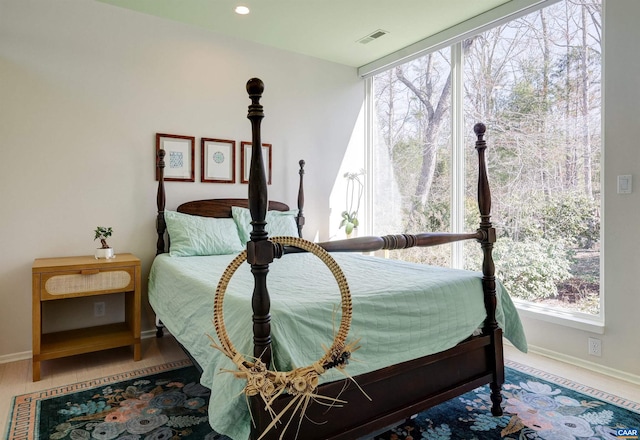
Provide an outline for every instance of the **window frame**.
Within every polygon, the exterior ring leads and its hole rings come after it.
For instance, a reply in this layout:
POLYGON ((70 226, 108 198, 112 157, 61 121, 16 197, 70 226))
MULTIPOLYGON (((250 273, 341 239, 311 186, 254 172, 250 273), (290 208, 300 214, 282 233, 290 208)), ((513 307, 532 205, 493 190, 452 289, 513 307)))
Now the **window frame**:
MULTIPOLYGON (((375 75, 429 53, 449 47, 451 51, 452 74, 451 117, 452 136, 451 147, 452 160, 451 193, 451 230, 456 233, 464 231, 465 151, 464 138, 464 97, 463 90, 464 56, 462 46, 464 39, 556 3, 563 0, 546 0, 538 1, 527 0, 510 2, 516 10, 506 14, 504 9, 498 8, 489 12, 504 14, 498 19, 492 14, 484 24, 464 23, 408 48, 413 48, 414 52, 409 54, 406 50, 401 54, 397 53, 360 68, 358 72, 363 77, 365 86, 365 164, 367 172, 367 187, 373 189, 367 192, 368 199, 365 206, 366 216, 373 220, 373 204, 375 197, 372 176, 375 171, 373 167, 373 150, 375 118, 375 102, 373 78, 375 75), (459 33, 455 37, 450 34, 455 28, 459 33)), ((514 298, 513 301, 521 316, 603 335, 605 327, 604 256, 604 213, 601 217, 600 239, 601 247, 600 259, 599 310, 598 315, 551 307, 524 300, 514 298)), ((464 263, 463 242, 451 245, 451 267, 462 268, 464 263)), ((604 124, 605 98, 603 94, 601 102, 601 124, 604 124)), ((604 137, 601 143, 601 163, 605 161, 604 137)), ((603 213, 605 191, 601 191, 599 202, 603 213)), ((600 173, 600 186, 604 187, 604 172, 600 173)), ((603 55, 601 68, 603 72, 605 60, 603 55)))

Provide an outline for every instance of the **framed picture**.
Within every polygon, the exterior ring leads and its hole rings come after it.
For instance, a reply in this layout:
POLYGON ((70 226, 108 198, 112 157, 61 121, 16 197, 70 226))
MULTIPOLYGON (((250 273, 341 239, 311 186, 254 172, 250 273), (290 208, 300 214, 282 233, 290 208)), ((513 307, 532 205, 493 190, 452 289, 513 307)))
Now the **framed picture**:
MULTIPOLYGON (((158 133, 156 136, 156 154, 160 149, 164 149, 166 153, 165 156, 164 181, 181 181, 194 182, 194 153, 195 137, 158 133)), ((156 180, 159 179, 158 169, 156 169, 156 180)))
MULTIPOLYGON (((241 143, 241 183, 248 183, 249 179, 251 158, 252 154, 252 143, 243 141, 241 143)), ((272 144, 263 143, 262 146, 263 163, 265 167, 265 174, 267 178, 267 183, 272 184, 272 144)))
POLYGON ((236 142, 232 140, 217 139, 209 138, 201 138, 201 182, 224 183, 235 183, 236 177, 236 142))

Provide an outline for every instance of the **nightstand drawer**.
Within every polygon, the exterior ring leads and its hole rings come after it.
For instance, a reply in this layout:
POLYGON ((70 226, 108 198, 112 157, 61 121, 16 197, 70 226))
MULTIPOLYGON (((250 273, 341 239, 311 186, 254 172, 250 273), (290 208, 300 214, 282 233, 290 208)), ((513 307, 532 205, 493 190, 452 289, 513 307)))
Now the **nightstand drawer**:
POLYGON ((71 297, 81 294, 85 296, 89 294, 101 294, 132 291, 135 285, 135 267, 117 267, 119 268, 99 269, 93 268, 62 272, 49 273, 42 274, 41 281, 40 292, 42 300, 60 299, 64 297, 71 297))

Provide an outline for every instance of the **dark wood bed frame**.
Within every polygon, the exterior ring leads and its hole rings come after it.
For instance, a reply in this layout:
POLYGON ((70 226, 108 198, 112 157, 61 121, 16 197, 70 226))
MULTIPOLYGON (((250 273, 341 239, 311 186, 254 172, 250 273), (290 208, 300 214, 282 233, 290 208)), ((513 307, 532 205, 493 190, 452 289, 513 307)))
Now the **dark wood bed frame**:
MULTIPOLYGON (((338 396, 349 403, 329 409, 324 405, 311 404, 296 438, 303 440, 325 439, 338 440, 353 440, 395 424, 421 411, 486 384, 490 384, 493 416, 501 415, 501 389, 504 379, 502 332, 496 320, 496 292, 495 271, 492 255, 495 231, 490 220, 491 199, 485 160, 484 124, 477 124, 474 128, 477 138, 475 147, 478 153, 478 202, 480 214, 480 226, 476 232, 459 234, 445 233, 402 234, 379 237, 362 237, 318 244, 329 251, 365 252, 386 249, 401 249, 416 246, 431 246, 472 239, 478 240, 483 251, 482 280, 487 317, 484 322, 481 335, 471 337, 448 350, 359 375, 354 378, 372 399, 368 400, 353 383, 342 380, 321 385, 317 393, 324 396, 338 396)), ((283 247, 270 241, 265 230, 267 209, 288 210, 287 204, 267 200, 267 183, 263 164, 260 127, 264 114, 260 101, 264 87, 261 80, 255 78, 248 81, 247 89, 251 102, 248 113, 252 126, 252 153, 248 191, 248 199, 213 199, 188 202, 179 206, 177 211, 189 214, 212 217, 231 217, 231 206, 249 207, 252 218, 251 240, 247 245, 248 259, 256 284, 252 295, 254 340, 254 356, 269 365, 271 360, 270 307, 267 280, 270 263, 287 253, 300 252, 297 248, 283 247)), ((164 212, 165 208, 164 169, 164 151, 160 150, 157 160, 159 179, 157 198, 158 213, 157 222, 157 253, 166 252, 164 212)), ((256 440, 271 422, 271 417, 264 409, 261 400, 257 397, 250 400, 251 411, 255 422, 250 439, 256 440)), ((297 223, 300 236, 304 222, 303 209, 304 201, 303 179, 304 173, 304 161, 300 161, 300 180, 297 223)), ((281 395, 272 407, 278 414, 287 404, 291 396, 281 395)), ((282 435, 282 429, 273 429, 263 438, 276 439, 282 435)), ((296 429, 292 426, 283 438, 294 438, 296 429)))

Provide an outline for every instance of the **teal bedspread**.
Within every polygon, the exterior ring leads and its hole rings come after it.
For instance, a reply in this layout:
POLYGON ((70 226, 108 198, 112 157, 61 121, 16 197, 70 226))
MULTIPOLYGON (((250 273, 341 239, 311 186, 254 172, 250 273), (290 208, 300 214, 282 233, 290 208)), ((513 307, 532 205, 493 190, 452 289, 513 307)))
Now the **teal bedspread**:
MULTIPOLYGON (((427 266, 354 254, 334 253, 334 257, 348 280, 353 302, 353 319, 349 339, 360 338, 362 348, 354 353, 347 370, 352 376, 450 348, 468 337, 482 325, 486 315, 481 284, 481 273, 427 266)), ((234 369, 232 362, 210 346, 208 335, 215 337, 213 323, 213 301, 216 287, 222 273, 234 256, 176 257, 163 254, 154 259, 149 278, 149 301, 157 315, 176 339, 186 347, 203 368, 202 384, 213 390, 209 410, 211 426, 218 432, 237 440, 246 440, 249 434, 250 418, 245 397, 241 392, 245 383, 220 369, 234 369)), ((285 371, 310 364, 324 355, 322 346, 330 346, 339 323, 340 292, 333 276, 320 260, 311 254, 291 254, 271 264, 267 282, 271 300, 273 355, 276 370, 285 371)), ((233 277, 226 291, 224 307, 225 321, 230 338, 238 350, 246 355, 252 355, 251 294, 253 290, 253 278, 248 264, 243 264, 233 277)), ((526 340, 516 309, 502 286, 498 283, 497 319, 507 339, 523 352, 527 350, 526 340)), ((335 373, 322 375, 325 381, 343 377, 335 373)))

